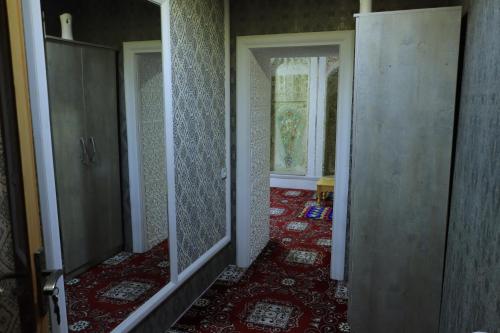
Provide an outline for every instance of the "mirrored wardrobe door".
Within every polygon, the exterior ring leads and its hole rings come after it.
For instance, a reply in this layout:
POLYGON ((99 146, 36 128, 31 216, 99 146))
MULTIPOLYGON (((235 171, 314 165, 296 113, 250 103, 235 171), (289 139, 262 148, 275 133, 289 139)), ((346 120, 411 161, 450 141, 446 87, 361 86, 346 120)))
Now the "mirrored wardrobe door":
POLYGON ((64 0, 41 0, 46 35, 47 69, 59 219, 64 269, 68 327, 70 331, 89 332, 109 332, 121 325, 153 296, 170 282, 170 262, 168 245, 167 191, 165 145, 165 120, 161 42, 161 19, 160 6, 145 0, 112 1, 64 0))

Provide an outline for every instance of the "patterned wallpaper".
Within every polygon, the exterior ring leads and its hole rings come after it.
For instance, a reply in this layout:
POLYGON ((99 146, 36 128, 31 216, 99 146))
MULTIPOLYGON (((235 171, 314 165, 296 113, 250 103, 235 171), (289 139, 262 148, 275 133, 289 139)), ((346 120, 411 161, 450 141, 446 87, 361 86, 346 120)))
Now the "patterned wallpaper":
POLYGON ((253 56, 250 56, 250 76, 251 88, 250 103, 250 147, 251 151, 250 164, 250 223, 249 232, 250 262, 254 261, 268 243, 270 234, 269 225, 270 199, 270 172, 269 168, 270 162, 270 124, 271 116, 268 103, 271 93, 270 85, 266 83, 269 79, 253 56))
POLYGON ((141 54, 137 56, 137 67, 140 116, 140 130, 141 140, 144 205, 147 244, 149 249, 168 238, 167 197, 165 138, 163 91, 163 77, 161 53, 153 53, 141 54))
POLYGON ((471 0, 467 25, 466 42, 458 127, 449 227, 441 324, 440 333, 457 333, 478 331, 491 332, 500 332, 500 162, 500 67, 498 60, 500 56, 500 0, 471 0))
POLYGON ((225 79, 224 16, 224 0, 171 0, 171 24, 173 104, 174 110, 174 141, 175 147, 177 230, 179 271, 181 272, 225 236, 226 231, 225 182, 221 177, 221 169, 225 167, 225 96, 224 83, 225 79))
MULTIPOLYGON (((0 275, 15 271, 14 256, 10 212, 7 188, 6 168, 5 161, 3 140, 0 132, 0 275)), ((16 296, 12 293, 15 287, 15 280, 5 280, 0 282, 0 288, 6 290, 0 296, 0 332, 11 333, 21 332, 19 309, 16 296)))

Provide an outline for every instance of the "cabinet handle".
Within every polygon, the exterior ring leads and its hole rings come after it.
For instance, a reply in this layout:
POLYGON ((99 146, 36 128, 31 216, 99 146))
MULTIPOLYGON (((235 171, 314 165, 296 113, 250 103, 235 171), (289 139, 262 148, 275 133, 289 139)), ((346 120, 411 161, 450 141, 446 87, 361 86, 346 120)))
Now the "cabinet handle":
POLYGON ((89 163, 89 157, 87 151, 85 140, 82 136, 79 141, 80 141, 81 155, 81 161, 84 165, 88 165, 89 163))
POLYGON ((93 136, 92 135, 89 139, 89 140, 91 144, 92 152, 90 156, 90 163, 95 163, 96 157, 96 148, 95 141, 93 136))

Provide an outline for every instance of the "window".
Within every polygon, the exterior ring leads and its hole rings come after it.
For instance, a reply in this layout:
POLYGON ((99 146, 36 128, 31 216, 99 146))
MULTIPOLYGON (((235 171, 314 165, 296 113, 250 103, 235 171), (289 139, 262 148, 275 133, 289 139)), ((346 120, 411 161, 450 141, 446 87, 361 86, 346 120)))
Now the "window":
POLYGON ((271 174, 317 177, 334 174, 335 162, 336 113, 337 105, 338 75, 339 57, 302 57, 298 58, 271 58, 272 83, 271 120, 271 174))

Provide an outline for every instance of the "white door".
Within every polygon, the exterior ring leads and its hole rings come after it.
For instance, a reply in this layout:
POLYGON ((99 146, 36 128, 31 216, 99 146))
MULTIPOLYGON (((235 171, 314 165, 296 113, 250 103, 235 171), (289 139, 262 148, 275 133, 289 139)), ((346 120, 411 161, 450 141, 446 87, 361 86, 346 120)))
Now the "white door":
POLYGON ((250 49, 238 48, 238 52, 244 52, 238 57, 237 84, 238 95, 237 108, 237 139, 238 145, 236 170, 238 179, 244 179, 237 188, 237 217, 238 221, 237 232, 237 265, 241 267, 248 267, 256 258, 267 244, 270 238, 269 218, 270 214, 270 140, 271 80, 269 70, 269 59, 258 59, 250 49))

